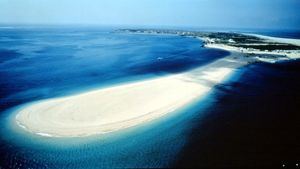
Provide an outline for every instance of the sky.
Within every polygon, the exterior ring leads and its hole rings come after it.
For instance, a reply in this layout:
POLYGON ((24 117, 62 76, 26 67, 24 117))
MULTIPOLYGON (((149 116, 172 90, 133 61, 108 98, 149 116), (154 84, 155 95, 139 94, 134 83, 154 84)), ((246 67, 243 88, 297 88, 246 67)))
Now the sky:
POLYGON ((0 24, 51 24, 49 25, 66 24, 95 25, 125 25, 148 26, 166 26, 189 27, 210 27, 233 28, 261 28, 284 29, 300 29, 300 0, 0 0, 0 24))

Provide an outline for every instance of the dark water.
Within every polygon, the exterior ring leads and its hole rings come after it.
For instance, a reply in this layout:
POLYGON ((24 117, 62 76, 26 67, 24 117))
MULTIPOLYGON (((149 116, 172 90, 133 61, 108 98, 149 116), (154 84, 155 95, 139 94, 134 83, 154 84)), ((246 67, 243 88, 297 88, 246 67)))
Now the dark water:
POLYGON ((189 141, 182 150, 175 165, 177 167, 196 167, 213 168, 218 167, 225 168, 281 168, 283 164, 287 168, 297 168, 296 164, 300 162, 300 122, 299 106, 300 104, 300 61, 294 61, 275 64, 258 64, 249 66, 240 70, 240 78, 231 80, 228 84, 218 86, 215 91, 215 103, 205 110, 206 117, 196 118, 189 122, 197 126, 190 131, 189 141))

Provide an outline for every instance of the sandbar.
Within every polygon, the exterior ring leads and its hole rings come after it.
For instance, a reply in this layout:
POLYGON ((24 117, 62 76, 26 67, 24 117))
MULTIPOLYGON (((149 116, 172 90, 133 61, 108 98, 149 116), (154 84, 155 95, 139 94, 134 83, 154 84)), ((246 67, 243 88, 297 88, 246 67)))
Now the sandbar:
POLYGON ((170 113, 206 95, 213 87, 226 79, 239 67, 248 63, 247 59, 239 59, 241 54, 236 52, 232 52, 229 56, 225 57, 207 65, 179 74, 171 75, 148 80, 90 91, 74 95, 40 101, 32 103, 18 110, 15 117, 18 125, 29 132, 46 137, 80 137, 106 133, 142 124, 170 113))

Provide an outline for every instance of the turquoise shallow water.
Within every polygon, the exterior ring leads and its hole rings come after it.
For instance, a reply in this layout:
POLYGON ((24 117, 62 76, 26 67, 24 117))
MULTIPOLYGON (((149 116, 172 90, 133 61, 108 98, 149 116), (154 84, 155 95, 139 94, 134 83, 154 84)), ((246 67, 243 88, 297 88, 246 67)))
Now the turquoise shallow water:
POLYGON ((36 168, 96 168, 94 167, 108 168, 157 167, 168 167, 172 165, 178 154, 186 143, 187 132, 194 126, 188 122, 192 119, 201 117, 201 111, 212 103, 212 98, 208 97, 206 99, 199 100, 188 106, 161 118, 148 123, 120 131, 102 135, 97 135, 84 138, 51 138, 36 136, 28 133, 21 130, 14 124, 13 117, 7 118, 7 125, 1 129, 1 133, 9 133, 9 136, 2 137, 2 141, 6 144, 5 151, 10 152, 6 157, 9 166, 14 167, 19 165, 36 168))
POLYGON ((200 111, 212 103, 212 97, 208 97, 203 101, 199 101, 160 119, 128 129, 108 134, 82 138, 75 138, 69 139, 40 137, 29 133, 15 126, 14 111, 19 106, 43 99, 56 97, 112 85, 162 76, 182 72, 211 62, 228 54, 228 52, 210 49, 203 49, 199 40, 190 38, 171 36, 138 35, 113 33, 111 29, 103 28, 35 28, 25 29, 0 30, 0 74, 1 78, 0 85, 1 98, 0 103, 1 116, 0 141, 0 151, 2 155, 0 166, 4 168, 110 168, 119 167, 123 168, 140 167, 167 167, 172 165, 178 154, 186 143, 186 133, 194 126, 188 122, 195 117, 199 118, 203 115, 200 111))

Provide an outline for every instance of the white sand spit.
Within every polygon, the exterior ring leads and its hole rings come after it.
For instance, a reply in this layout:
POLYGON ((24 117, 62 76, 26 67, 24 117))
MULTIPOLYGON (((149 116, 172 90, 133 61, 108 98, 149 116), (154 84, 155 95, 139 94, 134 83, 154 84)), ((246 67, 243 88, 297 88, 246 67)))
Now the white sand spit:
POLYGON ((18 111, 16 117, 17 123, 28 131, 42 136, 53 137, 77 137, 105 133, 133 126, 158 118, 179 108, 206 94, 213 86, 221 82, 226 78, 238 67, 248 63, 244 60, 237 60, 233 58, 239 53, 233 53, 229 56, 212 63, 185 73, 149 80, 91 91, 71 96, 40 101, 26 106, 18 111))

